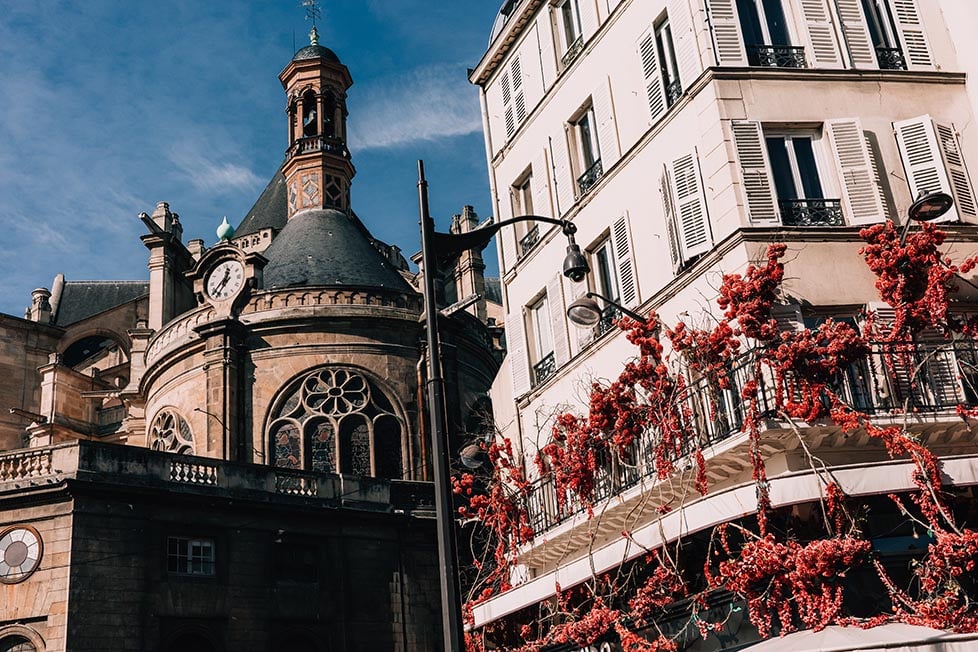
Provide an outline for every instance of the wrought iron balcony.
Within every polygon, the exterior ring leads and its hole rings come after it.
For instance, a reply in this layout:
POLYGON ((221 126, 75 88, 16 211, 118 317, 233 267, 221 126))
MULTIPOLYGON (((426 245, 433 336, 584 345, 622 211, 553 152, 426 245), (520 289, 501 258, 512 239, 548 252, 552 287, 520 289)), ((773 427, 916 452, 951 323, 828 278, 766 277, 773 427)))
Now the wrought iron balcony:
POLYGON ((349 158, 350 154, 344 141, 337 138, 328 137, 321 135, 305 137, 296 140, 289 148, 287 152, 287 157, 292 157, 311 153, 322 152, 336 154, 345 158, 349 158))
POLYGON ((540 234, 539 225, 534 224, 532 228, 519 240, 519 257, 521 258, 527 255, 539 241, 540 234))
POLYGON ((875 47, 876 54, 880 69, 889 70, 907 70, 907 64, 901 49, 897 48, 875 47))
POLYGON ((666 94, 667 106, 672 106, 682 95, 683 90, 679 79, 677 79, 666 85, 666 94))
MULTIPOLYGON (((852 408, 868 415, 922 414, 943 412, 952 418, 958 405, 978 407, 978 342, 872 343, 870 356, 851 365, 836 381, 833 391, 852 408)), ((791 395, 795 388, 789 377, 780 389, 771 374, 763 372, 758 378, 755 373, 756 350, 747 352, 732 362, 727 373, 730 389, 723 389, 715 377, 704 377, 688 384, 686 390, 674 400, 686 422, 683 427, 697 433, 699 446, 710 446, 740 433, 748 408, 741 398, 746 382, 757 379, 758 412, 776 417, 777 395, 791 395)), ((637 484, 644 478, 655 477, 655 432, 648 432, 620 456, 610 456, 603 465, 605 471, 597 478, 594 497, 596 503, 606 500, 637 484)), ((536 480, 524 503, 535 534, 545 532, 584 509, 574 496, 559 502, 552 476, 548 475, 536 480)), ((687 443, 686 448, 671 457, 677 458, 690 454, 692 444, 687 443)))
POLYGON ((600 319, 594 328, 594 338, 599 337, 613 328, 617 320, 621 318, 621 312, 614 305, 607 305, 602 311, 600 319))
POLYGON ((756 66, 786 68, 806 68, 807 65, 804 48, 784 45, 747 45, 747 52, 749 65, 756 66))
POLYGON ((833 199, 795 199, 795 200, 779 200, 782 217, 782 221, 785 226, 846 226, 841 206, 841 200, 833 199))
POLYGON ((583 196, 592 188, 603 175, 603 169, 601 159, 597 159, 577 180, 579 195, 583 196))
POLYGON ((566 68, 579 54, 583 48, 583 36, 578 36, 568 47, 561 60, 562 66, 566 68))
POLYGON ((556 372, 556 364, 554 354, 551 352, 540 361, 533 365, 532 370, 532 386, 535 387, 549 379, 556 372))

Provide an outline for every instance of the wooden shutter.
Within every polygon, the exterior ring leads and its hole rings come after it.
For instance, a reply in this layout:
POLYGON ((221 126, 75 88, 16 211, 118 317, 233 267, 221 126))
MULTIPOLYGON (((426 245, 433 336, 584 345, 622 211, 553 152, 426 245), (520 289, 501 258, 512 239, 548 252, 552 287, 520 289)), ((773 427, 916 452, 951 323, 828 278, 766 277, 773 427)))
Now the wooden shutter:
POLYGON ((787 304, 774 304, 771 308, 771 315, 777 321, 779 330, 783 331, 796 332, 804 331, 805 327, 800 305, 792 303, 787 304))
POLYGON ((577 2, 581 21, 582 40, 586 43, 597 31, 598 25, 597 5, 595 0, 570 0, 577 2))
POLYGON ((567 321, 560 274, 555 274, 547 284, 547 299, 550 316, 555 363, 558 368, 567 362, 570 357, 569 350, 567 321))
POLYGON ((672 178, 675 202, 677 237, 683 262, 712 249, 712 235, 703 194, 695 149, 693 152, 674 161, 672 167, 672 178))
POLYGON ((699 58, 692 17, 688 0, 669 0, 667 8, 678 69, 679 79, 682 88, 688 88, 698 77, 702 71, 702 66, 699 58))
POLYGON ((486 91, 486 104, 489 115, 490 127, 490 134, 492 141, 491 146, 494 154, 500 150, 508 139, 504 132, 505 128, 504 117, 504 106, 501 89, 501 82, 497 81, 489 85, 486 91))
POLYGON ((878 67, 874 48, 863 11, 860 0, 835 0, 849 57, 849 63, 852 68, 863 69, 874 69, 878 67))
POLYGON ((959 211, 974 210, 974 196, 965 170, 961 167, 963 177, 959 176, 962 182, 961 188, 966 192, 962 205, 958 206, 958 198, 944 163, 944 152, 947 146, 940 143, 935 125, 929 114, 908 120, 893 123, 897 142, 906 173, 912 196, 916 197, 923 193, 941 191, 951 194, 955 201, 955 206, 943 216, 935 221, 944 222, 960 221, 959 211))
POLYGON ((528 363, 526 352, 526 342, 524 330, 524 319, 521 307, 515 307, 506 318, 506 330, 507 356, 509 360, 511 369, 514 397, 521 396, 530 390, 530 379, 528 363))
POLYGON ((656 122, 666 110, 666 98, 658 62, 656 45, 653 31, 649 30, 639 39, 638 51, 642 67, 650 113, 650 124, 656 122))
POLYGON ((553 180, 556 193, 557 209, 555 217, 563 215, 573 204, 575 200, 575 195, 573 186, 575 182, 570 165, 566 129, 565 125, 565 130, 555 138, 550 139, 550 157, 553 164, 553 180))
POLYGON ((660 192, 667 231, 668 243, 674 273, 678 272, 684 262, 679 244, 679 239, 675 216, 674 205, 671 184, 667 167, 664 164, 662 173, 659 178, 660 192))
POLYGON ((748 66, 746 52, 741 34, 738 14, 734 0, 708 0, 708 10, 713 33, 715 55, 719 66, 748 66))
POLYGON ((917 6, 915 0, 889 0, 893 18, 902 46, 908 69, 932 69, 933 65, 928 43, 917 6))
POLYGON ((883 205, 881 201, 879 187, 874 177, 872 160, 866 146, 866 142, 859 119, 854 118, 849 119, 826 121, 825 126, 833 151, 843 191, 843 203, 848 224, 870 224, 885 220, 883 205))
POLYGON ((843 68, 841 54, 837 41, 835 29, 831 20, 831 13, 826 0, 798 0, 801 12, 805 22, 808 40, 808 49, 811 59, 810 63, 811 67, 824 68, 843 68))
POLYGON ((733 121, 732 130, 742 174, 749 218, 752 223, 768 224, 780 222, 780 217, 774 193, 774 186, 760 124, 759 122, 733 121))
POLYGON ((521 64, 521 57, 518 55, 513 57, 510 66, 510 71, 512 75, 513 95, 513 103, 516 125, 520 125, 526 117, 527 110, 523 86, 523 74, 521 64))
POLYGON ((532 207, 534 214, 544 216, 551 216, 555 213, 552 209, 551 204, 548 161, 546 149, 542 149, 537 157, 533 160, 531 169, 532 173, 531 188, 533 206, 532 207))
POLYGON ((514 224, 502 228, 496 239, 501 243, 503 263, 503 274, 515 268, 519 257, 517 250, 517 236, 514 224))
POLYGON ((957 211, 961 219, 968 218, 972 220, 978 219, 978 209, 973 188, 962 155, 958 136, 953 126, 935 123, 938 139, 949 179, 957 211))
POLYGON ((602 168, 606 173, 620 158, 620 151, 610 80, 606 78, 592 92, 592 106, 597 124, 597 132, 602 168))
POLYGON ((622 304, 626 307, 633 307, 638 301, 638 292, 631 250, 630 235, 627 214, 617 219, 613 225, 611 237, 614 254, 619 280, 622 304))
POLYGON ((878 193, 884 216, 888 219, 892 219, 890 212, 890 206, 886 199, 881 173, 882 168, 878 150, 874 150, 868 133, 864 132, 864 138, 866 150, 869 155, 873 178, 878 193))
POLYGON ((515 117, 512 104, 512 95, 510 81, 510 72, 506 71, 501 78, 500 85, 504 110, 504 119, 507 139, 513 135, 515 131, 515 117))

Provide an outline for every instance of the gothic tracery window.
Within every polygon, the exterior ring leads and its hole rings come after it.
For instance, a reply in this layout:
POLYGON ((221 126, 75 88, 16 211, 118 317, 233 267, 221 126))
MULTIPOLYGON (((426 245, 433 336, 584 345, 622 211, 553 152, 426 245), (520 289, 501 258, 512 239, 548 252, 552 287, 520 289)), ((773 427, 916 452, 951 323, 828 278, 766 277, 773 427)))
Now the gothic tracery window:
POLYGON ((151 450, 160 451, 189 455, 195 454, 193 436, 189 424, 174 410, 166 408, 158 412, 151 425, 149 436, 151 450))
POLYGON ((268 432, 274 466, 328 473, 339 473, 394 478, 402 477, 402 448, 404 444, 404 428, 388 396, 362 374, 352 368, 328 367, 314 370, 286 387, 273 407, 268 432))

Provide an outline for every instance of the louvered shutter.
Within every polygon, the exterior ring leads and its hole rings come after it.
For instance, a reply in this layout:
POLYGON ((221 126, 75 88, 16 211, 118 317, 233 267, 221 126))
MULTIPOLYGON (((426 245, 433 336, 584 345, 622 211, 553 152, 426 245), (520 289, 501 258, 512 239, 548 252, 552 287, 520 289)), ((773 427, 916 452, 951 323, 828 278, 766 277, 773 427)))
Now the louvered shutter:
POLYGON ((500 150, 505 143, 507 139, 504 133, 505 128, 504 115, 504 106, 501 89, 501 82, 498 81, 489 85, 486 91, 486 104, 489 115, 490 127, 490 133, 492 140, 492 149, 494 154, 500 150))
POLYGON ((595 0, 570 0, 578 3, 579 12, 581 23, 582 39, 585 43, 596 33, 598 26, 597 6, 595 0))
POLYGON ((663 170, 659 179, 660 191, 665 219, 668 240, 668 244, 674 272, 678 272, 684 262, 679 244, 679 239, 677 226, 675 222, 675 214, 673 201, 671 184, 666 166, 663 166, 663 170))
POLYGON ((547 299, 550 315, 555 364, 559 368, 570 359, 567 323, 561 278, 561 274, 555 274, 547 284, 547 299))
POLYGON ((774 193, 774 184, 770 172, 770 168, 759 122, 733 121, 732 130, 742 174, 749 218, 752 223, 776 223, 781 221, 774 193))
POLYGON ((681 86, 684 90, 689 87, 702 71, 702 66, 699 58, 692 17, 688 0, 669 0, 667 7, 678 71, 681 86))
POLYGON ((573 204, 575 200, 575 195, 573 187, 574 182, 570 166, 566 131, 555 138, 550 139, 550 156, 553 163, 553 179, 556 192, 557 207, 556 216, 563 215, 573 204))
POLYGON ((899 35, 908 69, 932 69, 933 65, 928 43, 915 0, 889 0, 892 11, 892 15, 899 35))
POLYGON ((519 397, 530 390, 530 379, 528 363, 526 353, 526 342, 524 330, 524 319, 521 308, 517 307, 510 312, 506 319, 506 331, 507 355, 510 365, 512 377, 514 397, 519 397))
POLYGON ((825 125, 833 151, 844 194, 843 203, 848 224, 869 224, 883 221, 885 217, 878 186, 874 177, 872 161, 867 148, 860 121, 856 118, 827 121, 825 125))
POLYGON ((509 271, 515 268, 518 260, 517 245, 517 236, 515 226, 510 225, 502 228, 497 237, 501 245, 502 251, 503 265, 502 265, 504 273, 509 271))
POLYGON ((614 222, 611 237, 620 286, 620 295, 622 304, 626 307, 631 307, 635 305, 638 299, 638 291, 634 268, 627 215, 623 215, 614 222))
POLYGON ((961 152, 959 139, 953 126, 935 123, 938 139, 949 179, 957 211, 961 219, 969 218, 973 221, 978 219, 978 207, 976 207, 975 194, 961 152))
POLYGON ((674 191, 677 234, 683 262, 712 249, 712 235, 701 185, 697 156, 695 151, 674 161, 672 168, 672 178, 674 191))
POLYGON ((886 200, 883 183, 881 176, 881 168, 878 150, 874 150, 868 133, 864 132, 864 138, 866 150, 869 155, 873 178, 883 211, 884 217, 891 220, 890 207, 886 200))
POLYGON ((722 66, 748 66, 746 52, 741 34, 738 14, 734 0, 708 0, 708 9, 710 14, 717 65, 722 66))
POLYGON ((852 68, 863 69, 873 69, 878 68, 874 48, 860 0, 835 0, 849 57, 849 62, 852 68))
POLYGON ((518 55, 512 58, 510 66, 510 71, 512 75, 512 81, 513 105, 515 116, 516 126, 520 125, 526 117, 527 111, 523 86, 523 75, 521 67, 521 57, 518 55))
POLYGON ((638 51, 642 67, 650 113, 650 124, 656 122, 666 110, 666 101, 662 78, 657 59, 656 45, 653 32, 649 30, 639 39, 638 51))
POLYGON ((614 112, 614 106, 610 83, 610 79, 604 79, 592 93, 592 106, 597 124, 597 133, 603 172, 606 172, 615 164, 620 157, 620 151, 617 128, 614 112))
POLYGON ((547 152, 544 148, 533 161, 531 170, 532 172, 531 189, 533 206, 532 207, 534 214, 544 216, 551 216, 554 212, 551 206, 551 202, 549 178, 549 168, 547 164, 547 152))
POLYGON ((792 303, 787 304, 774 304, 771 308, 771 315, 777 322, 780 331, 797 332, 803 331, 805 327, 800 305, 792 303))
POLYGON ((504 119, 507 138, 511 137, 515 131, 515 117, 512 104, 512 95, 510 83, 509 70, 503 74, 500 84, 504 109, 504 119))
MULTIPOLYGON (((962 166, 958 175, 961 182, 961 189, 965 191, 961 205, 944 163, 945 150, 957 146, 957 140, 953 139, 953 144, 944 145, 939 141, 938 132, 929 114, 908 120, 894 123, 896 138, 910 187, 912 196, 916 197, 923 193, 941 191, 951 194, 956 204, 943 216, 934 221, 943 222, 959 221, 961 217, 960 211, 972 210, 972 214, 962 213, 972 217, 975 206, 973 192, 965 170, 962 166)), ((959 155, 954 157, 956 161, 960 159, 959 155)), ((949 136, 953 137, 953 130, 949 136)))
POLYGON ((805 22, 811 66, 819 68, 839 68, 843 67, 840 50, 838 46, 835 29, 832 23, 830 10, 825 0, 797 0, 805 22))

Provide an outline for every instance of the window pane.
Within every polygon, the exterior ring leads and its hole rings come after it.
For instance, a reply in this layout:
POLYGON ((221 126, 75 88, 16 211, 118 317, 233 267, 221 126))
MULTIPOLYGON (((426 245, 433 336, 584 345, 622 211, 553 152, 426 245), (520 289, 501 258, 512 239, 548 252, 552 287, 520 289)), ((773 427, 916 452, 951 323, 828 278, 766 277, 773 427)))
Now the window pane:
POLYGON ((786 148, 786 140, 782 137, 767 137, 765 139, 779 201, 798 199, 797 190, 794 183, 791 165, 786 148))
POLYGON ((763 0, 763 7, 768 28, 771 38, 770 45, 789 45, 791 42, 788 33, 781 0, 763 0))
POLYGON ((618 302, 617 284, 615 279, 614 268, 610 259, 610 245, 606 242, 596 253, 596 257, 597 277, 599 285, 598 292, 612 300, 618 302))
POLYGON ((798 166, 799 175, 802 181, 804 197, 808 199, 820 199, 824 197, 820 182, 811 138, 803 137, 795 137, 791 140, 798 166))
POLYGON ((764 43, 764 39, 759 16, 754 0, 737 0, 737 5, 738 13, 744 40, 746 45, 759 45, 764 43))
POLYGON ((582 173, 591 167, 599 157, 594 139, 592 121, 592 111, 589 109, 581 118, 578 122, 578 135, 580 140, 582 155, 582 173))

